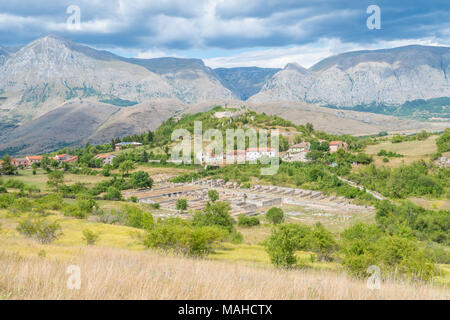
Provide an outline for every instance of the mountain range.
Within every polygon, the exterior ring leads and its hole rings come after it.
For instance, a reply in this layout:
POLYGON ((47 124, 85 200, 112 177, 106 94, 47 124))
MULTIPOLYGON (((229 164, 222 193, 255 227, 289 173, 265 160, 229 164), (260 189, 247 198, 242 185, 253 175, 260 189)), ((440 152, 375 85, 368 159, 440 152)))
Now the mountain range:
MULTIPOLYGON (((450 47, 410 46, 381 50, 349 52, 325 59, 308 69, 291 62, 284 69, 248 67, 211 69, 201 59, 165 58, 145 59, 127 58, 79 44, 57 36, 50 35, 36 40, 21 48, 0 48, 0 153, 20 154, 46 152, 67 146, 74 147, 86 142, 101 143, 118 136, 140 133, 157 127, 162 121, 181 112, 189 112, 218 104, 238 106, 247 105, 274 113, 286 113, 300 123, 305 122, 301 116, 308 112, 307 118, 314 123, 314 112, 328 114, 331 119, 338 114, 341 121, 326 128, 328 132, 369 133, 352 131, 356 126, 345 124, 345 118, 370 126, 363 118, 374 119, 371 115, 358 115, 358 111, 368 111, 377 113, 407 115, 409 109, 422 112, 428 101, 433 100, 433 117, 449 119, 450 91, 450 47)), ((431 125, 414 121, 398 120, 398 128, 415 129, 431 125)), ((374 129, 383 129, 383 123, 392 123, 392 117, 383 121, 384 115, 378 115, 374 129)))

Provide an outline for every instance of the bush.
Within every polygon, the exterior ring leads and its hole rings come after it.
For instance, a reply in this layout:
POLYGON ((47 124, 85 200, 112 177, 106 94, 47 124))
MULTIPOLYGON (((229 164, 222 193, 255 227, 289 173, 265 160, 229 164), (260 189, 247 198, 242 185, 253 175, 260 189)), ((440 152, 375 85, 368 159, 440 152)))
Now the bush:
POLYGON ((46 220, 38 219, 33 219, 29 218, 21 222, 20 222, 16 229, 20 233, 28 237, 33 237, 43 244, 47 244, 50 243, 58 238, 62 235, 61 226, 56 222, 50 222, 46 220))
POLYGON ((83 232, 83 239, 86 243, 88 245, 93 245, 98 241, 100 234, 93 231, 88 229, 84 229, 83 232))
POLYGON ((299 246, 297 235, 297 225, 291 224, 284 225, 280 225, 278 228, 274 228, 270 236, 264 243, 264 245, 272 263, 278 267, 288 268, 293 266, 297 264, 297 259, 295 253, 299 246))
POLYGON ((120 191, 116 188, 112 186, 108 187, 106 194, 104 197, 107 200, 116 200, 118 201, 122 199, 122 196, 120 191))
POLYGON ((319 261, 328 261, 332 260, 331 255, 337 248, 337 244, 332 234, 327 230, 318 222, 313 228, 310 235, 310 241, 308 244, 310 250, 317 253, 319 261))
POLYGON ((19 198, 14 200, 10 207, 10 211, 15 214, 30 212, 32 209, 33 205, 32 201, 26 198, 19 198))
POLYGON ((260 223, 259 219, 255 217, 248 217, 247 215, 243 214, 242 214, 238 216, 238 224, 239 226, 250 227, 259 225, 260 223))
POLYGON ((145 212, 140 208, 136 206, 132 205, 126 205, 122 207, 122 213, 125 225, 132 227, 144 229, 148 229, 152 227, 154 223, 153 217, 151 213, 145 212))
POLYGON ((232 231, 234 222, 233 218, 229 214, 230 204, 226 202, 217 202, 213 204, 207 203, 207 204, 203 212, 195 212, 193 219, 193 225, 198 227, 205 226, 217 226, 222 227, 226 229, 230 232, 232 231))
POLYGON ((374 225, 358 224, 344 231, 342 235, 341 252, 342 250, 342 263, 349 273, 358 277, 363 278, 368 276, 367 271, 368 267, 372 265, 378 266, 381 270, 383 278, 400 277, 415 279, 429 280, 435 275, 436 271, 432 261, 426 257, 424 253, 419 247, 417 241, 413 238, 409 239, 398 236, 386 236, 374 225))
POLYGON ((156 248, 181 254, 192 256, 204 256, 214 251, 214 245, 224 238, 226 232, 220 228, 208 226, 202 227, 194 227, 187 223, 181 223, 176 220, 166 222, 161 222, 152 227, 148 232, 144 242, 145 247, 156 248))
POLYGON ((180 211, 182 211, 186 210, 188 206, 187 201, 186 199, 178 199, 176 203, 176 209, 180 211))
POLYGON ((212 203, 213 202, 214 202, 218 200, 219 199, 219 195, 217 191, 213 189, 212 189, 208 191, 208 197, 212 203))
POLYGON ((134 189, 145 188, 151 188, 153 184, 153 180, 150 178, 148 173, 141 171, 139 171, 132 174, 131 177, 130 181, 134 189))
POLYGON ((266 218, 270 223, 274 224, 278 224, 284 221, 284 214, 281 208, 273 207, 272 208, 268 210, 266 214, 266 218))

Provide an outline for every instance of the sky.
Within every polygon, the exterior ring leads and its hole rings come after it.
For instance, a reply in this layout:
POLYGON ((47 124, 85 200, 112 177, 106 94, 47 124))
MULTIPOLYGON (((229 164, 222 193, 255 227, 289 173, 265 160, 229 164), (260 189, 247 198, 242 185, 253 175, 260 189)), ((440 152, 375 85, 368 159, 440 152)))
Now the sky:
POLYGON ((49 34, 56 34, 73 41, 128 57, 149 58, 168 56, 203 59, 207 65, 214 68, 219 67, 253 66, 282 68, 288 63, 295 62, 305 67, 309 67, 326 57, 348 51, 367 49, 388 48, 413 44, 450 46, 450 0, 411 1, 395 0, 370 1, 362 0, 347 1, 339 0, 215 0, 69 0, 0 0, 0 47, 18 47, 49 34), (367 10, 372 4, 379 7, 379 15, 372 10, 367 10), (375 21, 380 21, 379 28, 373 28, 375 21), (371 29, 367 25, 369 19, 371 29))

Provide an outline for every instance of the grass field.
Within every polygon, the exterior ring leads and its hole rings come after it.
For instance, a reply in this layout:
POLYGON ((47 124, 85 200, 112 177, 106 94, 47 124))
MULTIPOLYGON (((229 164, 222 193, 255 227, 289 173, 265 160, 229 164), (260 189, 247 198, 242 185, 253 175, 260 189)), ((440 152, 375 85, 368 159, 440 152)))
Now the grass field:
POLYGON ((428 161, 431 157, 432 154, 437 152, 436 140, 438 136, 431 136, 423 141, 410 141, 398 143, 393 143, 389 141, 381 142, 380 144, 367 146, 365 150, 366 153, 374 156, 376 166, 398 167, 403 164, 410 164, 416 161, 423 159, 428 161), (381 149, 398 153, 405 157, 399 158, 390 158, 388 163, 385 163, 381 160, 384 158, 376 155, 381 149))
POLYGON ((238 228, 245 238, 242 244, 225 243, 205 259, 194 259, 169 255, 145 249, 141 242, 143 230, 124 226, 104 224, 89 220, 80 220, 57 215, 48 216, 52 220, 58 220, 64 233, 62 237, 50 244, 42 244, 19 234, 15 229, 21 219, 4 210, 0 214, 0 240, 2 244, 0 251, 0 297, 6 299, 191 299, 406 299, 447 299, 450 293, 449 266, 441 266, 444 275, 435 279, 436 283, 447 284, 445 287, 386 281, 380 291, 367 290, 365 282, 348 277, 338 262, 311 262, 311 252, 296 252, 301 269, 288 271, 278 270, 273 267, 261 243, 270 233, 271 226, 264 224, 255 228, 238 228), (80 291, 68 290, 65 285, 67 279, 66 268, 73 264, 79 265, 82 271, 83 286, 80 291), (100 240, 93 246, 87 246, 81 235, 84 228, 100 233, 100 240))
MULTIPOLYGON (((9 176, 5 178, 8 179, 18 180, 30 185, 37 187, 44 192, 49 190, 47 185, 48 175, 44 173, 44 170, 38 169, 36 175, 33 174, 31 169, 26 169, 22 170, 19 170, 19 174, 15 176, 9 176)), ((89 187, 101 181, 105 180, 109 178, 98 175, 93 176, 87 175, 77 175, 69 173, 64 173, 64 183, 68 185, 79 183, 84 183, 89 187)))
POLYGON ((182 257, 167 256, 148 251, 141 252, 118 249, 108 249, 93 247, 77 248, 78 254, 68 261, 36 256, 25 257, 0 250, 0 263, 2 270, 0 274, 0 299, 172 299, 342 299, 450 299, 450 290, 421 283, 407 283, 388 281, 382 282, 379 290, 369 290, 365 281, 353 279, 340 272, 307 270, 279 270, 224 261, 190 259, 182 257), (80 289, 71 289, 68 285, 71 275, 67 272, 72 264, 80 269, 80 289))

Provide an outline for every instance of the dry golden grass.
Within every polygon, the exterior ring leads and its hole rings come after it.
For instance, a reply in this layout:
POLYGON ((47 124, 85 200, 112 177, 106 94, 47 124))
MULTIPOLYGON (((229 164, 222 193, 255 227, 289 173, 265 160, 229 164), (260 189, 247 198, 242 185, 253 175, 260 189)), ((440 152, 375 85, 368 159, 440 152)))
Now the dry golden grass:
POLYGON ((303 270, 293 270, 289 271, 247 266, 239 264, 207 260, 199 260, 165 256, 152 252, 132 252, 118 249, 90 248, 79 248, 80 254, 71 261, 64 261, 37 257, 22 257, 0 252, 0 298, 7 299, 450 299, 450 293, 448 289, 434 287, 424 284, 412 284, 396 282, 383 282, 379 290, 368 290, 365 281, 352 279, 344 274, 334 272, 303 270), (70 275, 66 273, 68 265, 78 265, 81 271, 81 290, 71 290, 66 286, 70 275))
POLYGON ((365 152, 368 154, 374 155, 375 165, 379 166, 394 167, 400 167, 403 163, 407 165, 422 159, 428 161, 433 153, 437 152, 436 140, 438 136, 429 136, 426 140, 420 141, 409 141, 398 143, 393 143, 389 141, 383 142, 376 145, 370 145, 366 147, 365 152), (383 157, 375 156, 382 149, 398 153, 405 156, 401 158, 390 158, 388 164, 382 161, 383 157))

